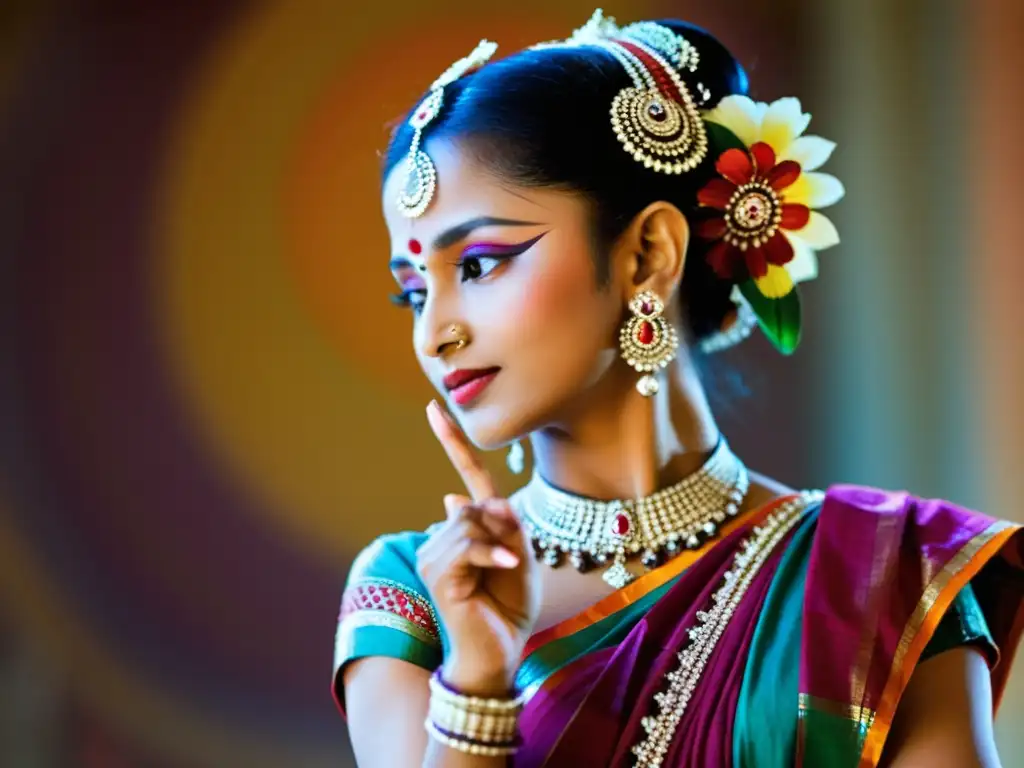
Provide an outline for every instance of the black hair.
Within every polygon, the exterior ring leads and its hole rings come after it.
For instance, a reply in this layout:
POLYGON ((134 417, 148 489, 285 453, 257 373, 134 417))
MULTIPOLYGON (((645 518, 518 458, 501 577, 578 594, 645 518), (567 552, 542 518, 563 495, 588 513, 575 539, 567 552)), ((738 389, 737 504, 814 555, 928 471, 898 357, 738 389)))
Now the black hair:
MULTIPOLYGON (((660 199, 673 204, 692 220, 697 208, 696 193, 714 173, 715 146, 697 168, 681 175, 667 175, 644 167, 623 150, 610 125, 609 110, 616 93, 632 83, 624 68, 609 52, 595 46, 528 49, 495 61, 445 87, 443 112, 425 129, 425 140, 440 138, 464 141, 478 159, 497 174, 521 186, 551 187, 582 192, 592 203, 599 283, 607 280, 609 247, 635 216, 649 204, 660 199)), ((698 342, 716 332, 734 307, 730 300, 731 284, 717 278, 703 257, 708 246, 692 236, 680 290, 690 340, 698 342)), ((711 92, 711 99, 700 107, 707 110, 728 94, 747 94, 748 80, 743 67, 719 41, 702 29, 679 20, 657 21, 682 36, 700 52, 697 73, 680 72, 694 98, 700 100, 698 83, 711 92)), ((414 134, 406 119, 394 133, 385 158, 384 177, 407 155, 414 134)))

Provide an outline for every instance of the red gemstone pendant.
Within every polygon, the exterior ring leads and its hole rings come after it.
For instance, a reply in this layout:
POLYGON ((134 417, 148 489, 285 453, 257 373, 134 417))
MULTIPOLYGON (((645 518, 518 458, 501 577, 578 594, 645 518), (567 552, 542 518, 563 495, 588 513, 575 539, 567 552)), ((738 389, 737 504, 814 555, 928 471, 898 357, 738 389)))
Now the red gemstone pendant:
POLYGON ((624 536, 630 531, 630 519, 624 514, 619 514, 614 518, 613 525, 613 532, 619 536, 624 536))
POLYGON ((645 320, 640 325, 637 335, 637 341, 642 345, 650 345, 654 340, 654 327, 650 322, 645 320))

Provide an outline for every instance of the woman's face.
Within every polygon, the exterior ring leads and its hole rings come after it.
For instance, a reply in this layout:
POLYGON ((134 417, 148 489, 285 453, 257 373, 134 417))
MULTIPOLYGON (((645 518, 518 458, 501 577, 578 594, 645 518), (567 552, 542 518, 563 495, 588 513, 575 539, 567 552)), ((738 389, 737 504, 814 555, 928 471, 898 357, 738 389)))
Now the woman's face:
POLYGON ((402 216, 395 205, 403 179, 401 171, 390 173, 383 190, 383 207, 391 241, 391 269, 402 299, 413 313, 415 352, 424 371, 471 438, 480 448, 493 449, 536 429, 559 422, 584 405, 616 359, 616 333, 623 311, 622 295, 613 282, 603 289, 597 286, 588 206, 580 197, 555 190, 514 187, 504 184, 451 142, 435 141, 427 146, 438 172, 437 190, 429 209, 416 220, 402 216), (467 343, 459 348, 451 327, 458 326, 467 343))

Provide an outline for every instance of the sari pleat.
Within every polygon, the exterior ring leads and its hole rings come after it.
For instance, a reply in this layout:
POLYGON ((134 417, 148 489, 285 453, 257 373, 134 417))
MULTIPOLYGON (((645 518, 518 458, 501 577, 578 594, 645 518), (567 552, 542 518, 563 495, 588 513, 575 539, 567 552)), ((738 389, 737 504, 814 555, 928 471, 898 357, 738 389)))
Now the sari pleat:
POLYGON ((656 662, 647 670, 634 670, 640 674, 646 674, 646 679, 638 694, 630 703, 630 716, 619 738, 611 765, 630 765, 632 747, 643 740, 646 735, 641 722, 642 718, 649 715, 655 694, 667 687, 665 677, 679 666, 678 652, 689 642, 688 630, 697 624, 696 612, 707 608, 713 593, 732 563, 732 555, 737 541, 730 541, 710 552, 691 571, 703 570, 703 574, 691 573, 697 578, 681 580, 659 604, 651 617, 651 643, 657 650, 656 662), (658 640, 667 636, 667 640, 658 640))
POLYGON ((759 616, 756 628, 745 658, 744 676, 735 709, 732 765, 745 768, 791 768, 796 749, 796 718, 799 696, 800 642, 808 555, 816 532, 817 512, 806 515, 781 558, 759 616))
POLYGON ((732 766, 734 727, 737 704, 745 672, 744 660, 748 658, 755 627, 781 553, 777 551, 762 568, 746 597, 738 607, 707 665, 663 764, 671 766, 732 766))

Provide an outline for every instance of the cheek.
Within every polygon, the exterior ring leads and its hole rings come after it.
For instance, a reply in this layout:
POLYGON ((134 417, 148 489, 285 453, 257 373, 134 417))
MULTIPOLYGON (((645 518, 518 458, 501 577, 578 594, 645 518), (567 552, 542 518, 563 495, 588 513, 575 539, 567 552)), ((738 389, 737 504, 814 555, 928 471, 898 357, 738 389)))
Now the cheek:
POLYGON ((564 366, 572 359, 583 364, 608 344, 615 332, 608 324, 614 313, 611 297, 596 287, 589 252, 548 252, 521 265, 521 272, 509 287, 508 294, 492 306, 505 318, 514 318, 514 322, 503 323, 504 354, 514 354, 517 361, 546 364, 557 358, 563 368, 576 369, 575 365, 564 366))
POLYGON ((555 333, 566 331, 577 322, 595 314, 597 309, 593 289, 588 275, 581 275, 579 270, 553 269, 531 280, 524 302, 524 311, 527 316, 555 333))

